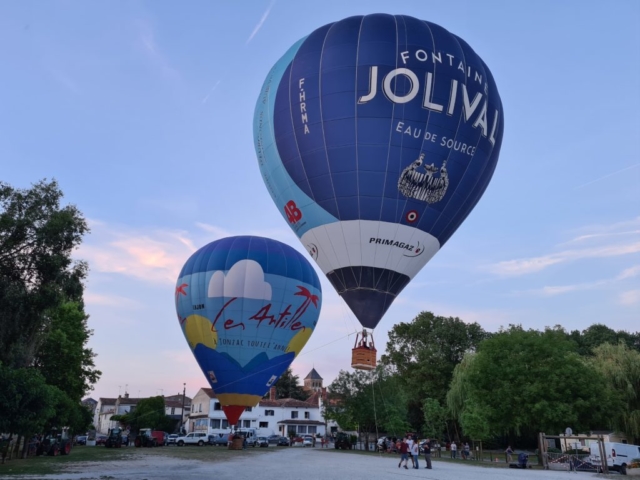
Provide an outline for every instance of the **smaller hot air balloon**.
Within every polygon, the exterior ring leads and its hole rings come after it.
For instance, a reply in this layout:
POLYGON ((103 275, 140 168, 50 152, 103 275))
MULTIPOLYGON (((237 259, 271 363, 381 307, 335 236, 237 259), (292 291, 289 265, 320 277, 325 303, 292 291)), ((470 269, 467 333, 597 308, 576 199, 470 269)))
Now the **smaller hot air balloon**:
POLYGON ((312 266, 299 252, 280 242, 267 238, 251 236, 238 236, 217 240, 199 249, 188 259, 179 276, 175 292, 176 309, 181 329, 201 369, 221 404, 230 425, 235 425, 246 407, 256 406, 263 396, 285 371, 307 342, 316 326, 321 306, 321 289, 319 280, 312 266))

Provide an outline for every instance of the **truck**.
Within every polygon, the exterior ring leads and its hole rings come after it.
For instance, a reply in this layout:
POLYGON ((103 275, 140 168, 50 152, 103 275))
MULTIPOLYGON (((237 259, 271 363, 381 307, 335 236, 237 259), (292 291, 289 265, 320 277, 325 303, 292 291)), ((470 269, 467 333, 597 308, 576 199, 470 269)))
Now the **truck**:
POLYGON ((135 447, 148 447, 165 446, 165 433, 162 431, 157 431, 150 428, 140 429, 140 430, 135 440, 135 447))
MULTIPOLYGON (((632 463, 636 462, 640 460, 640 446, 636 445, 614 442, 604 442, 604 449, 607 465, 609 469, 619 472, 623 475, 627 475, 627 466, 632 463)), ((590 460, 593 465, 601 468, 602 464, 602 460, 598 442, 590 444, 590 460)))
POLYGON ((244 428, 242 429, 237 429, 235 434, 243 436, 246 440, 248 445, 254 447, 258 446, 258 437, 256 429, 252 428, 244 428))

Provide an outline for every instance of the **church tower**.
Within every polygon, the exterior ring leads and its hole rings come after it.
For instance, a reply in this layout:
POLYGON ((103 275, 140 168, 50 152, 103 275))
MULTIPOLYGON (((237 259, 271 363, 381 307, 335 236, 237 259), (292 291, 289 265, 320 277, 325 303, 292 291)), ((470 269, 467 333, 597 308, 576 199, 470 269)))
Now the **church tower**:
POLYGON ((304 379, 304 390, 311 392, 321 391, 323 387, 323 379, 313 367, 312 369, 304 379))

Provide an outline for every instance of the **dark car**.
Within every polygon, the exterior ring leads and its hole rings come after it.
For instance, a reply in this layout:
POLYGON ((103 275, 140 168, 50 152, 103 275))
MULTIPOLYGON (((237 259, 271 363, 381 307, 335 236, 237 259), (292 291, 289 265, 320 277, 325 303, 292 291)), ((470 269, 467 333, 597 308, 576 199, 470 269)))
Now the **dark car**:
POLYGON ((87 435, 80 435, 76 437, 76 444, 79 445, 86 445, 87 437, 87 435))
POLYGON ((287 437, 281 437, 283 436, 279 437, 277 442, 277 446, 289 446, 289 438, 287 437))
POLYGON ((107 436, 105 435, 97 435, 96 438, 96 445, 105 445, 107 438, 107 436))
POLYGON ((272 444, 277 444, 278 441, 280 437, 280 435, 275 435, 275 434, 267 437, 269 443, 272 444))
POLYGON ((218 434, 216 435, 210 435, 210 444, 216 446, 227 446, 229 441, 229 436, 231 435, 225 434, 218 434))

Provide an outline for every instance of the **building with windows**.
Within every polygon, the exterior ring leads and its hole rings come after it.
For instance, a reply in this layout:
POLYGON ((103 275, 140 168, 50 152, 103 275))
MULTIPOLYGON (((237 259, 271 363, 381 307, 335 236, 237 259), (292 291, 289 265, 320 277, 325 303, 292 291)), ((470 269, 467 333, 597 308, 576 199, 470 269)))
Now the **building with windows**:
MULTIPOLYGON (((250 429, 255 429, 257 435, 266 436, 277 434, 287 436, 294 431, 296 435, 313 434, 325 435, 327 426, 322 414, 322 403, 327 391, 322 386, 322 379, 314 368, 305 379, 305 388, 309 382, 310 397, 304 401, 288 398, 277 399, 275 386, 270 389, 268 399, 263 399, 255 408, 248 407, 241 416, 237 428, 250 429)), ((194 397, 188 423, 188 430, 203 432, 214 435, 218 434, 229 433, 230 427, 220 403, 217 399, 213 390, 209 388, 201 388, 194 397)))

